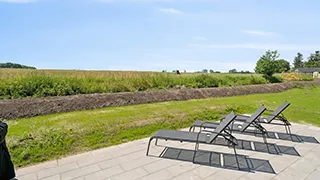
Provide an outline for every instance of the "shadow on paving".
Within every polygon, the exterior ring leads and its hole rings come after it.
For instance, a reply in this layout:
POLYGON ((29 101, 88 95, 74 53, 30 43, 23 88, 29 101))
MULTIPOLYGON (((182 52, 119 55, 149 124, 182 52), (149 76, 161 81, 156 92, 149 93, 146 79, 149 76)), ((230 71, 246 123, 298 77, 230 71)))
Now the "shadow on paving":
MULTIPOLYGON (((236 145, 237 150, 238 149, 247 150, 253 151, 266 153, 278 155, 283 154, 296 156, 300 156, 300 154, 296 151, 295 147, 279 145, 270 143, 266 143, 254 141, 243 140, 238 139, 238 145, 236 145)), ((227 142, 225 141, 215 141, 214 144, 228 146, 227 142)))
MULTIPOLYGON (((314 137, 308 136, 304 136, 295 134, 291 134, 291 137, 290 134, 275 132, 268 132, 267 134, 267 138, 274 139, 284 140, 296 142, 301 142, 314 143, 319 144, 319 141, 314 137)), ((262 135, 260 134, 255 135, 258 137, 262 137, 262 135)))
MULTIPOLYGON (((196 157, 194 163, 206 166, 216 167, 220 168, 229 169, 239 170, 237 166, 236 159, 234 154, 228 154, 224 153, 207 151, 200 150, 196 152, 196 157)), ((239 161, 240 171, 254 172, 256 171, 275 174, 275 172, 268 160, 259 159, 253 158, 249 158, 248 156, 242 155, 237 154, 238 159, 239 161)), ((162 158, 178 160, 183 161, 192 162, 193 157, 195 151, 193 150, 182 149, 176 148, 166 147, 160 155, 159 157, 162 158)))

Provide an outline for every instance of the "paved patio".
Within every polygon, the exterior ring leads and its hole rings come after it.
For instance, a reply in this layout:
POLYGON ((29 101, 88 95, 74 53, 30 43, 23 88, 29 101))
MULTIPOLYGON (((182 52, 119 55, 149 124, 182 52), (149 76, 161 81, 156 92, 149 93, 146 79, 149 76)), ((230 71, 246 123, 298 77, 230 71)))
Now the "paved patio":
MULTIPOLYGON (((143 139, 115 146, 84 153, 60 159, 21 169, 17 169, 17 175, 19 180, 97 180, 102 179, 111 180, 122 179, 129 180, 140 179, 146 180, 167 179, 184 180, 237 179, 241 180, 268 179, 290 180, 295 179, 299 179, 316 180, 320 179, 320 144, 316 142, 320 140, 320 128, 294 123, 292 126, 292 133, 298 135, 304 142, 293 142, 280 133, 276 134, 273 139, 268 138, 268 143, 273 144, 268 152, 263 146, 261 137, 256 137, 248 135, 235 134, 236 138, 252 141, 237 149, 238 156, 240 160, 242 171, 236 169, 235 159, 232 148, 213 145, 200 145, 201 152, 198 153, 195 163, 190 162, 193 152, 194 144, 159 140, 157 147, 152 143, 149 156, 145 155, 149 138, 143 139)), ((278 132, 285 132, 284 126, 264 125, 269 131, 278 132)))

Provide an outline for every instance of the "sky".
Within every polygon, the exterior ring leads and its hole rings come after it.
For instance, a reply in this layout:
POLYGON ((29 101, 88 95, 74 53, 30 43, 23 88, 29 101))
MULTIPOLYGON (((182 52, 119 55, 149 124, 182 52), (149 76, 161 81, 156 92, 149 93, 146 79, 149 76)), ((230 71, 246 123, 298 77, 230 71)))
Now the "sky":
POLYGON ((263 55, 266 50, 278 50, 281 58, 292 62, 297 52, 303 52, 305 59, 316 50, 320 50, 320 24, 318 20, 320 16, 320 0, 314 0, 155 0, 0 0, 0 62, 14 62, 34 66, 40 69, 71 69, 94 70, 111 70, 170 71, 175 69, 193 71, 208 69, 224 72, 232 69, 253 71, 257 60, 263 55))

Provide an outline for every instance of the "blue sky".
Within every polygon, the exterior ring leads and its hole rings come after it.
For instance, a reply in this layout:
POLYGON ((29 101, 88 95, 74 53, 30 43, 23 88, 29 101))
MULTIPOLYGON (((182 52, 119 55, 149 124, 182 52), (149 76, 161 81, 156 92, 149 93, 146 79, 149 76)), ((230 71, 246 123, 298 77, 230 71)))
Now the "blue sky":
POLYGON ((258 59, 267 49, 278 49, 282 58, 292 61, 297 52, 302 52, 307 57, 316 50, 320 50, 320 38, 319 34, 320 26, 318 22, 320 1, 316 0, 303 1, 299 0, 0 0, 0 62, 15 62, 47 69, 94 69, 117 70, 151 70, 155 71, 179 69, 189 71, 207 69, 226 71, 235 68, 239 70, 253 70, 258 59))

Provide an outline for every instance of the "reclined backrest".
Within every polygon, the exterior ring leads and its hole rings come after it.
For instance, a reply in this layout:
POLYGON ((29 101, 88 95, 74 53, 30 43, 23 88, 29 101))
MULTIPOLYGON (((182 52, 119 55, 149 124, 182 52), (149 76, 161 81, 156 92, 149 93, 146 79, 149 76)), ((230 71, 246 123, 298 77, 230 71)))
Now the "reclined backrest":
POLYGON ((250 116, 251 117, 247 119, 242 126, 241 131, 245 131, 255 120, 259 120, 258 119, 266 109, 263 105, 255 112, 255 113, 250 116))
POLYGON ((280 114, 289 106, 290 106, 290 103, 289 103, 285 101, 282 105, 277 108, 273 113, 266 118, 267 122, 268 123, 269 123, 273 120, 280 114))
POLYGON ((210 136, 210 137, 207 141, 207 143, 211 143, 218 137, 219 133, 220 133, 227 128, 236 117, 235 113, 232 111, 219 125, 213 132, 210 136))

